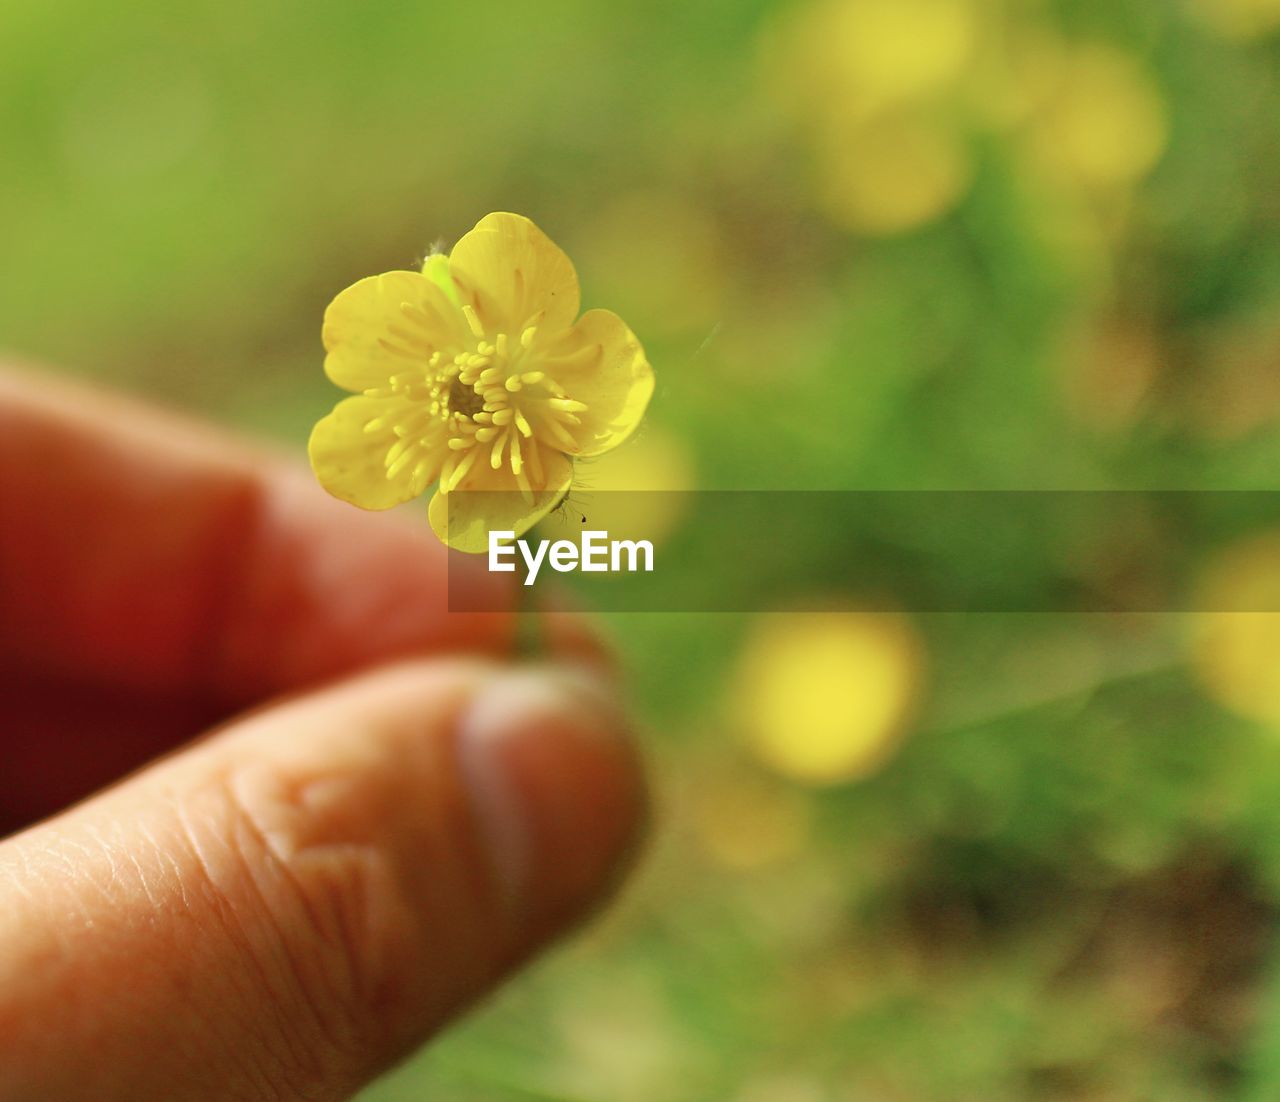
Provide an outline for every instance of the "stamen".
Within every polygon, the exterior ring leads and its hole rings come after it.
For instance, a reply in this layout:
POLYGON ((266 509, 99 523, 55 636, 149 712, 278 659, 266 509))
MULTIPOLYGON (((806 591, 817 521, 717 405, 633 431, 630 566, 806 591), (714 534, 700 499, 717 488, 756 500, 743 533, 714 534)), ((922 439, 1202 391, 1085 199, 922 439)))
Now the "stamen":
POLYGON ((424 356, 429 356, 431 349, 431 345, 423 335, 390 323, 387 327, 387 332, 405 343, 407 347, 420 349, 424 356))
POLYGON ((389 450, 385 458, 385 463, 389 474, 391 468, 405 455, 407 451, 414 447, 414 442, 410 440, 402 438, 397 441, 389 450))
POLYGON ((528 451, 528 456, 531 480, 533 482, 540 485, 544 482, 544 474, 540 456, 540 448, 537 442, 533 440, 528 451))
POLYGON ((577 443, 560 422, 554 419, 548 418, 542 422, 546 427, 549 433, 561 447, 562 451, 573 452, 577 450, 577 443))
POLYGON ((466 475, 474 464, 479 451, 478 449, 470 449, 456 464, 446 483, 442 476, 441 487, 446 493, 453 491, 466 475))
POLYGON ((478 338, 484 337, 485 333, 477 314, 473 306, 469 304, 463 304, 462 309, 470 329, 474 336, 478 338))
POLYGON ((392 480, 396 479, 416 456, 416 447, 409 447, 396 460, 387 467, 386 474, 387 480, 392 480))
POLYGON ((531 506, 534 502, 534 497, 528 476, 524 473, 523 469, 514 470, 517 485, 525 502, 531 506))
POLYGON ((521 335, 521 345, 526 350, 530 348, 536 335, 537 330, 537 326, 533 325, 525 329, 521 335))
POLYGON ((548 400, 548 405, 554 409, 566 412, 573 413, 586 411, 588 407, 585 403, 567 398, 552 398, 548 400))
POLYGON ((520 433, 527 438, 531 438, 533 434, 532 429, 528 421, 520 410, 516 409, 514 412, 514 417, 515 423, 520 433))
POLYGON ((497 470, 502 466, 502 456, 503 448, 510 433, 502 433, 495 441, 490 458, 490 464, 492 469, 497 470))
POLYGON ((425 349, 415 350, 403 347, 380 337, 377 342, 384 350, 392 355, 402 358, 417 361, 422 359, 425 349))

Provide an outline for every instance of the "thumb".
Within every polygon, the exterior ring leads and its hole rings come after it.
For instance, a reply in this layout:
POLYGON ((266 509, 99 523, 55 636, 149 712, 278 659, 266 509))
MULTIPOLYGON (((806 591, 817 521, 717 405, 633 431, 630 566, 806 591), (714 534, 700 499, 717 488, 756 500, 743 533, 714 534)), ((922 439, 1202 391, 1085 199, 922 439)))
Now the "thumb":
POLYGON ((643 800, 618 711, 599 686, 563 669, 509 669, 477 662, 424 661, 381 670, 256 714, 47 823, 0 844, 0 1100, 342 1099, 443 1025, 552 935, 577 919, 607 890, 636 833, 643 800))

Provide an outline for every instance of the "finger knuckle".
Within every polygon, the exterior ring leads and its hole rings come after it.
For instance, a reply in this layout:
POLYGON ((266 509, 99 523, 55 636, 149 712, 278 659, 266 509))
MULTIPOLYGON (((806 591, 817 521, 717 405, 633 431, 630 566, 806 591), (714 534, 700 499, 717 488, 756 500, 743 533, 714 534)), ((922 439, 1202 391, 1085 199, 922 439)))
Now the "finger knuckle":
POLYGON ((268 997, 286 1009, 293 1047, 302 1052, 323 1052, 328 1065, 322 1073, 332 1079, 335 1064, 358 1078, 385 1049, 403 972, 393 963, 404 956, 396 879, 388 854, 372 843, 343 836, 341 829, 318 830, 306 785, 289 785, 249 775, 232 775, 220 785, 229 868, 220 874, 246 955, 268 997))

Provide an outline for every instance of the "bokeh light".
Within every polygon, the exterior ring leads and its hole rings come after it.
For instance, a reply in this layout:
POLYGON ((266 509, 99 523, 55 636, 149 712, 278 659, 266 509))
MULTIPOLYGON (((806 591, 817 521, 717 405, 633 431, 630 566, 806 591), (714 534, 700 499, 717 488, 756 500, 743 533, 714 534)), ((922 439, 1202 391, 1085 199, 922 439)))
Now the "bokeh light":
POLYGON ((1063 59, 1048 96, 1030 121, 1030 139, 1035 155, 1048 175, 1085 187, 1103 189, 1128 185, 1142 178, 1153 168, 1165 147, 1168 126, 1162 100, 1134 58, 1113 48, 1090 44, 1072 48, 1063 59))
POLYGON ((763 764, 785 776, 810 784, 834 784, 866 776, 884 761, 902 732, 921 687, 921 645, 909 621, 894 613, 832 612, 767 615, 759 620, 746 643, 731 690, 732 711, 748 743, 763 764))
POLYGON ((935 221, 958 202, 971 180, 972 169, 966 144, 946 122, 913 115, 884 115, 843 125, 836 123, 823 136, 818 149, 819 205, 836 225, 870 235, 892 235, 935 221))
POLYGON ((1271 34, 1280 28, 1280 0, 1193 0, 1193 8, 1208 27, 1227 38, 1237 40, 1250 40, 1271 34))
POLYGON ((1191 624, 1194 669, 1207 690, 1219 703, 1243 716, 1264 724, 1280 735, 1280 532, 1239 543, 1219 554, 1205 570, 1196 604, 1204 610, 1193 616, 1191 624))

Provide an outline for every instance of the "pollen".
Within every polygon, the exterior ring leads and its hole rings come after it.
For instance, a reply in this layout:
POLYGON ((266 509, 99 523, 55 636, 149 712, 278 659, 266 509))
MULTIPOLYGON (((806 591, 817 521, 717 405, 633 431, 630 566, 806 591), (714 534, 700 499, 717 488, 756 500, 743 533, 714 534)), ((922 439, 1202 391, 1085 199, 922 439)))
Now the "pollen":
MULTIPOLYGON (((588 412, 588 404, 569 397, 555 379, 533 366, 538 357, 532 345, 537 326, 525 326, 518 341, 503 332, 485 334, 474 308, 464 304, 462 309, 475 344, 455 351, 451 357, 434 356, 427 368, 426 387, 436 399, 432 407, 447 432, 447 450, 463 459, 474 449, 485 449, 488 468, 496 472, 507 468, 524 496, 532 495, 527 470, 533 466, 539 446, 570 454, 579 448, 570 428, 582 424, 580 414, 588 412)), ((446 494, 461 481, 460 461, 440 487, 446 494)), ((388 461, 388 472, 400 473, 404 450, 388 461)))

